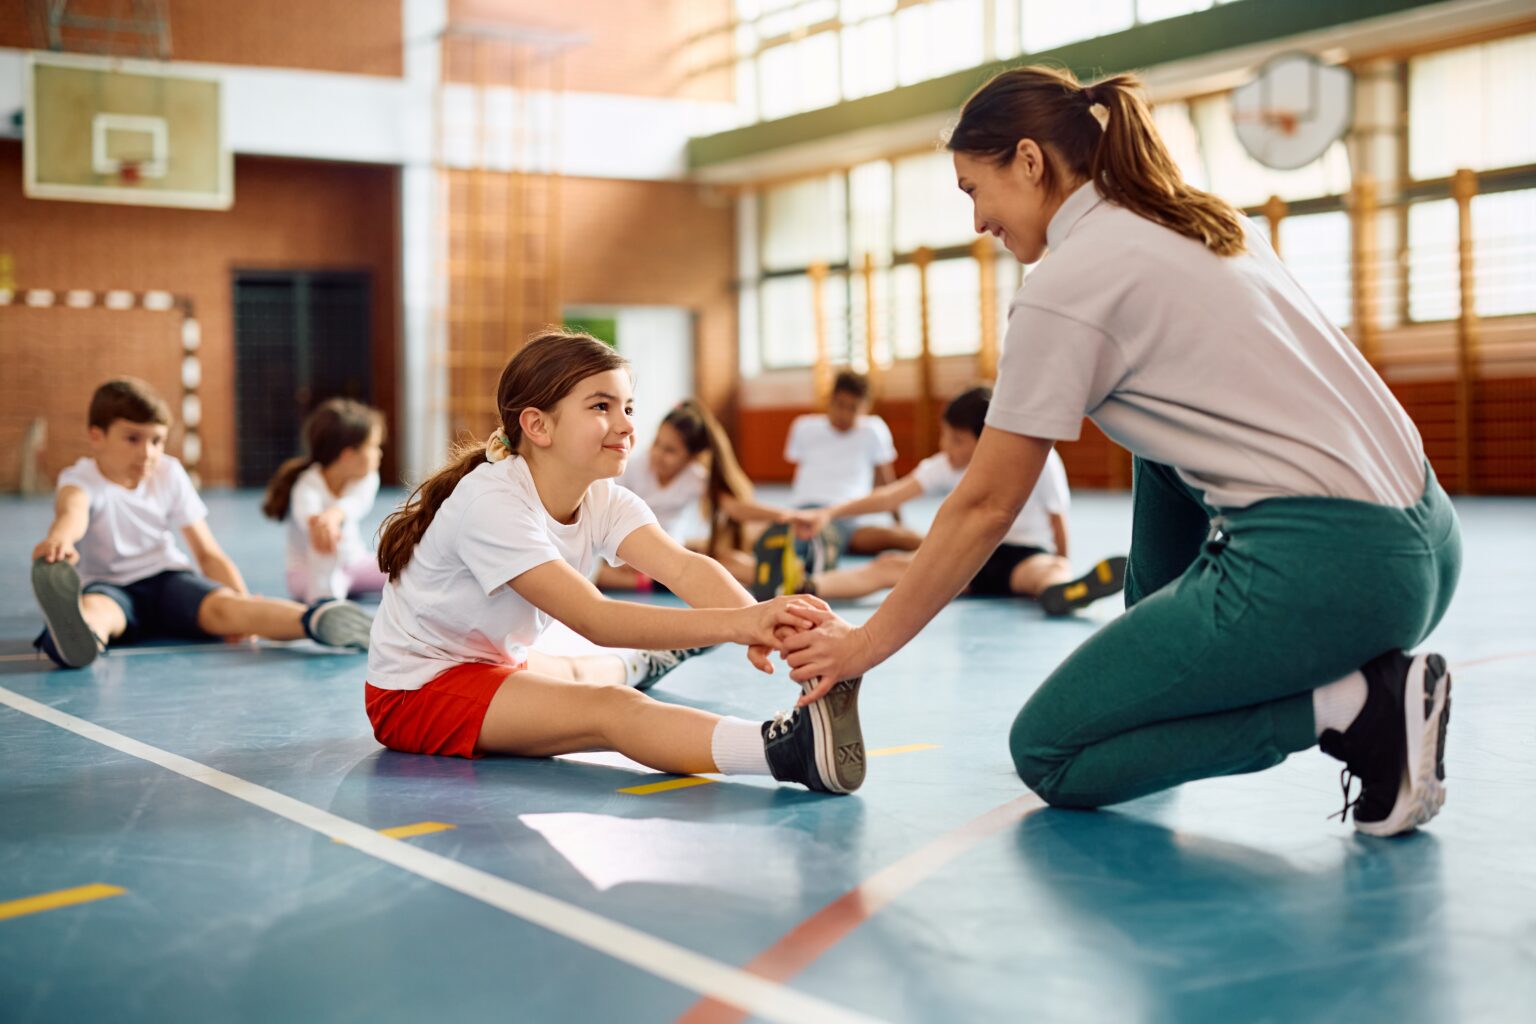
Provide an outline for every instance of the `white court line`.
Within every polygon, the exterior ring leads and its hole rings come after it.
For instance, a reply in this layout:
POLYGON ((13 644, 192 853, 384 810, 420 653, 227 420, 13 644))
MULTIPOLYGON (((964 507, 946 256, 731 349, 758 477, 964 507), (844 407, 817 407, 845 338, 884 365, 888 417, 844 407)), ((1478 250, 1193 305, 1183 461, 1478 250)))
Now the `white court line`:
POLYGON ((792 1024, 806 1020, 866 1024, 874 1019, 730 966, 618 922, 378 832, 373 829, 185 757, 154 747, 0 687, 0 703, 77 735, 154 764, 270 812, 369 855, 569 939, 685 989, 734 1005, 764 1019, 792 1024))
MULTIPOLYGON (((288 641, 261 640, 254 643, 231 644, 222 642, 213 643, 199 642, 172 645, 144 646, 131 645, 109 648, 108 652, 98 655, 98 659, 159 654, 180 654, 206 652, 235 652, 296 647, 334 656, 351 655, 363 653, 348 649, 328 648, 307 639, 288 641)), ((41 652, 35 651, 0 655, 0 663, 37 660, 51 667, 53 663, 41 652)))

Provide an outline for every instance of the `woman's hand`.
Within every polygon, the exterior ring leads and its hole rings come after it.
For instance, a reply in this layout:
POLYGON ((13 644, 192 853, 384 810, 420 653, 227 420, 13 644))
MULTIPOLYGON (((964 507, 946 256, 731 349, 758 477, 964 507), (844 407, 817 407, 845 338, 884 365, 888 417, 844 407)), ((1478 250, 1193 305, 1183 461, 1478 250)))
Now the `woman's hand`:
POLYGON ((749 631, 742 641, 747 644, 749 661, 763 673, 772 674, 774 670, 769 659, 772 652, 780 649, 784 638, 814 627, 819 623, 835 618, 825 601, 810 595, 794 595, 780 597, 741 609, 746 627, 749 631))
POLYGON ((833 615, 813 629, 797 633, 784 639, 781 646, 785 661, 791 666, 791 678, 799 683, 815 682, 815 686, 798 700, 797 706, 803 707, 825 695, 837 681, 861 675, 879 662, 869 635, 862 627, 856 627, 833 615))

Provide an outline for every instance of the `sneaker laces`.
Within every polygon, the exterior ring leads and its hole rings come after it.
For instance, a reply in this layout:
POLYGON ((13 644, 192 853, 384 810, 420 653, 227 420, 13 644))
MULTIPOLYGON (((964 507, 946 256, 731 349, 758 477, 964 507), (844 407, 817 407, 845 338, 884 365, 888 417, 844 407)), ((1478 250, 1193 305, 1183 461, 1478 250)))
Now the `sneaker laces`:
POLYGON ((786 711, 776 712, 768 726, 767 739, 773 739, 782 734, 786 736, 793 727, 799 708, 792 708, 786 711))
POLYGON ((1342 822, 1346 819, 1348 812, 1359 803, 1364 793, 1363 779, 1360 791, 1351 799, 1350 795, 1351 781, 1358 778, 1347 766, 1340 771, 1340 781, 1344 803, 1340 811, 1328 816, 1328 821, 1336 817, 1342 822))

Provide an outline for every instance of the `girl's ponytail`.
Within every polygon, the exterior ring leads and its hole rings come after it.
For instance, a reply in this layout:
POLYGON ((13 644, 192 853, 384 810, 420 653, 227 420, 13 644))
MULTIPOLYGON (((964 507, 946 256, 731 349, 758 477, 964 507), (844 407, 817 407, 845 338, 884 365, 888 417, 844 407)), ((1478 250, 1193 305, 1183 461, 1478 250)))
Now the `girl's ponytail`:
POLYGON ((317 461, 312 456, 306 455, 291 458, 283 462, 269 482, 261 508, 264 515, 271 519, 279 521, 286 519, 290 504, 292 491, 298 477, 317 461))

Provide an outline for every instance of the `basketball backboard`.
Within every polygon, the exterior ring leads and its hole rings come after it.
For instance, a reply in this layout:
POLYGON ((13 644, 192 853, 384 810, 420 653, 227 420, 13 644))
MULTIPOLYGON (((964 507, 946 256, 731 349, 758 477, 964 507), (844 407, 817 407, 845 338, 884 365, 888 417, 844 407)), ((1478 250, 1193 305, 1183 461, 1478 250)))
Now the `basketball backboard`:
POLYGON ((24 134, 25 195, 36 198, 226 210, 233 204, 233 163, 224 139, 221 84, 217 79, 185 72, 158 63, 68 54, 34 53, 27 64, 24 134))

